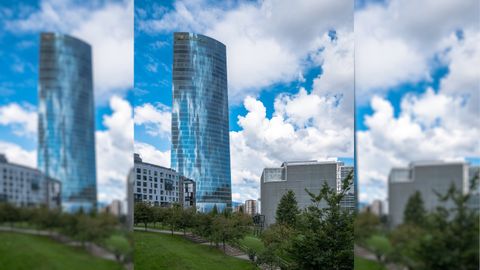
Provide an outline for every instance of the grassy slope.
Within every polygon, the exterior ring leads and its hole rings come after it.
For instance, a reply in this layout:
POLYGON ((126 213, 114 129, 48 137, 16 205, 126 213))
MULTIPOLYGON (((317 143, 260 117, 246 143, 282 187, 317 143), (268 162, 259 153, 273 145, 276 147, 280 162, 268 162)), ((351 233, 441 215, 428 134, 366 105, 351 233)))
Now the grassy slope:
POLYGON ((134 232, 135 246, 135 253, 134 257, 135 263, 135 270, 144 270, 167 269, 171 270, 180 269, 186 269, 190 270, 201 269, 210 269, 208 270, 225 269, 233 270, 240 269, 256 269, 250 262, 225 255, 220 251, 214 248, 202 245, 196 244, 182 238, 181 236, 155 233, 141 232, 134 232))
POLYGON ((80 269, 97 270, 122 269, 121 265, 114 262, 94 257, 88 254, 86 251, 63 245, 52 240, 46 237, 2 232, 0 235, 0 269, 13 269, 24 270, 36 269, 47 270, 66 269, 73 270, 80 269))
POLYGON ((248 248, 250 248, 254 249, 257 253, 261 251, 265 248, 263 244, 259 238, 249 235, 240 241, 240 244, 248 248))
POLYGON ((371 260, 365 259, 361 257, 356 256, 355 258, 354 269, 357 270, 385 270, 386 268, 380 264, 376 262, 371 260))

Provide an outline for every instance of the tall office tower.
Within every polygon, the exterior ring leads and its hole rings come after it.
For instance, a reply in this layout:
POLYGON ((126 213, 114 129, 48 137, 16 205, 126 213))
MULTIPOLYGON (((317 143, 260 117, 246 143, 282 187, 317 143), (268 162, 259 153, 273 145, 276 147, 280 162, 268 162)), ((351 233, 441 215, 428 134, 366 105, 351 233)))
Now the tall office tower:
POLYGON ((96 177, 94 123, 94 99, 93 95, 91 47, 86 43, 71 36, 54 33, 42 33, 40 43, 39 80, 38 137, 38 168, 48 176, 60 180, 62 184, 62 207, 65 211, 72 212, 80 210, 89 211, 96 208, 96 177))
POLYGON ((172 137, 171 160, 171 167, 180 174, 196 181, 197 207, 198 211, 209 212, 215 205, 220 211, 226 207, 231 208, 231 184, 229 138, 228 99, 226 65, 226 49, 225 45, 209 37, 197 34, 187 33, 174 33, 173 73, 172 137))

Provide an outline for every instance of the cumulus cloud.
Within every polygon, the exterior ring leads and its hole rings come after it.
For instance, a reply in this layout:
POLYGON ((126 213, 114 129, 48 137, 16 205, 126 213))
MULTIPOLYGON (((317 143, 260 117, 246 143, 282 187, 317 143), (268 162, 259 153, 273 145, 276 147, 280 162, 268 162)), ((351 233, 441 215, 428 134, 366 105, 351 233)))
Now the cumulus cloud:
POLYGON ((136 153, 140 154, 141 157, 144 162, 150 163, 162 166, 169 168, 170 166, 170 151, 161 151, 156 148, 152 145, 142 142, 140 142, 136 141, 134 145, 135 150, 135 154, 136 153))
POLYGON ((478 18, 479 2, 474 0, 462 1, 462 2, 446 0, 436 1, 390 1, 385 4, 370 4, 365 8, 355 12, 355 49, 356 73, 355 78, 357 91, 360 95, 359 101, 364 103, 368 101, 369 93, 376 93, 381 94, 391 87, 407 82, 416 82, 430 79, 429 72, 430 65, 436 55, 449 48, 448 40, 451 34, 461 30, 466 31, 478 28, 478 18))
POLYGON ((36 168, 37 162, 37 154, 36 150, 27 150, 23 148, 16 144, 4 141, 0 141, 0 153, 5 155, 8 161, 14 163, 34 168, 36 168))
POLYGON ((76 1, 42 0, 37 10, 25 14, 25 16, 5 23, 6 29, 16 34, 24 32, 53 31, 70 34, 83 40, 92 45, 95 95, 97 103, 103 104, 109 101, 109 97, 115 94, 122 94, 133 85, 133 1, 129 0, 121 1, 111 1, 93 4, 87 4, 76 1))
POLYGON ((143 125, 146 129, 147 133, 153 136, 158 136, 168 138, 170 137, 171 127, 171 111, 170 107, 164 105, 159 103, 155 105, 148 103, 143 104, 135 107, 134 112, 134 121, 135 125, 143 125))
POLYGON ((230 132, 233 192, 234 198, 249 199, 254 199, 258 198, 260 176, 265 167, 279 167, 283 161, 302 160, 321 160, 339 157, 353 157, 353 115, 347 117, 342 111, 342 107, 337 105, 338 99, 327 95, 321 96, 314 93, 309 93, 301 87, 296 95, 284 94, 277 96, 274 103, 275 110, 271 118, 267 117, 265 105, 259 100, 249 97, 244 100, 244 105, 247 111, 247 115, 238 117, 238 123, 242 130, 230 132), (346 118, 339 118, 338 115, 344 115, 346 118))
POLYGON ((122 199, 126 197, 126 179, 128 172, 133 166, 133 128, 132 109, 129 102, 117 96, 113 96, 109 102, 110 107, 112 110, 112 115, 104 115, 103 119, 103 123, 106 129, 97 131, 95 135, 96 139, 97 171, 97 178, 98 196, 99 200, 108 202, 114 199, 122 199))
POLYGON ((479 125, 473 125, 477 120, 463 121, 458 115, 464 113, 467 109, 460 98, 453 98, 429 89, 424 94, 417 96, 411 95, 404 98, 402 102, 402 112, 396 117, 393 112, 393 107, 390 102, 377 96, 372 99, 373 115, 366 117, 365 123, 369 130, 358 132, 358 158, 360 189, 360 199, 370 201, 376 198, 386 198, 386 183, 390 169, 399 166, 407 166, 409 162, 421 160, 462 160, 466 157, 480 156, 480 130, 479 125))
POLYGON ((106 128, 105 130, 99 130, 95 132, 97 160, 98 198, 102 201, 110 201, 114 199, 123 199, 126 195, 126 180, 129 169, 133 167, 133 158, 132 154, 133 148, 133 129, 132 108, 127 101, 117 96, 113 96, 110 100, 110 107, 112 110, 112 115, 103 115, 103 123, 106 128))
MULTIPOLYGON (((136 27, 151 35, 170 33, 174 31, 190 31, 208 35, 226 44, 229 88, 229 100, 234 104, 242 102, 248 113, 238 117, 239 131, 230 131, 230 142, 232 174, 233 200, 257 199, 259 195, 259 178, 264 167, 281 166, 282 161, 353 157, 353 48, 353 1, 297 1, 293 7, 289 1, 277 0, 238 3, 227 3, 211 6, 206 1, 175 1, 173 10, 157 7, 152 18, 146 18, 146 11, 140 9, 136 11, 141 18, 136 27), (274 84, 295 81, 306 82, 303 73, 311 68, 322 66, 322 73, 314 79, 312 89, 299 88, 296 94, 279 94, 275 99, 273 116, 267 116, 265 104, 254 97, 263 89, 274 84)), ((138 122, 148 123, 157 130, 161 130, 161 120, 167 117, 156 111, 153 105, 140 111, 143 115, 138 122)), ((152 146, 136 142, 136 150, 161 162, 169 161, 169 153, 159 151, 152 146)))
POLYGON ((36 135, 37 129, 37 113, 35 109, 32 105, 26 104, 22 106, 17 103, 11 103, 0 107, 0 125, 10 125, 15 135, 26 136, 32 137, 36 135))
POLYGON ((372 5, 356 13, 355 44, 356 68, 356 83, 361 103, 369 99, 373 114, 362 119, 368 130, 357 132, 359 184, 360 199, 364 201, 386 198, 386 183, 390 169, 396 166, 407 166, 409 162, 419 160, 463 160, 467 157, 480 157, 480 112, 479 108, 480 71, 477 67, 480 62, 480 51, 478 46, 480 39, 480 33, 478 25, 478 1, 465 1, 460 4, 453 1, 418 2, 406 1, 392 1, 387 5, 372 5), (448 72, 440 81, 439 89, 426 88, 422 94, 407 93, 402 98, 399 111, 395 113, 392 103, 381 96, 392 87, 406 82, 429 81, 433 56, 440 64, 448 67, 448 72), (389 45, 391 50, 385 50, 388 43, 396 43, 399 47, 389 45))
POLYGON ((297 1, 293 7, 290 1, 278 0, 269 0, 256 2, 242 3, 235 6, 228 4, 211 6, 204 1, 178 1, 174 3, 174 9, 167 12, 161 8, 153 18, 139 20, 138 25, 139 29, 151 34, 160 33, 169 33, 173 31, 190 31, 205 34, 218 40, 227 45, 227 62, 230 100, 235 103, 240 102, 248 95, 255 95, 263 88, 276 83, 288 82, 297 79, 299 73, 315 64, 310 57, 312 53, 317 53, 322 50, 325 44, 319 43, 318 39, 327 31, 334 29, 340 32, 351 32, 353 25, 353 1, 319 1, 309 0, 297 1))

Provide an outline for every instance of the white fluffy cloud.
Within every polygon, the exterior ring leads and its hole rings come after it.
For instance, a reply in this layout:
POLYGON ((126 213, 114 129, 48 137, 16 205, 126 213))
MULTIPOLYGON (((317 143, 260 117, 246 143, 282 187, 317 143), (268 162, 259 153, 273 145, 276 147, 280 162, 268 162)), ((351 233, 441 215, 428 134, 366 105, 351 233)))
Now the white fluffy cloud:
POLYGON ((239 116, 238 121, 241 130, 230 132, 233 195, 234 199, 256 199, 259 195, 259 182, 262 171, 266 167, 275 167, 280 166, 282 162, 296 160, 320 160, 341 157, 353 157, 353 115, 347 117, 342 110, 342 106, 337 105, 338 100, 331 96, 319 96, 313 93, 310 94, 302 87, 296 95, 279 95, 275 100, 275 111, 271 118, 267 118, 265 106, 262 102, 251 97, 247 97, 244 101, 244 105, 248 112, 245 116, 239 116), (338 117, 343 114, 344 118, 338 117))
POLYGON ((37 130, 37 113, 32 105, 27 104, 23 106, 16 103, 11 103, 0 107, 0 125, 10 125, 13 131, 16 135, 23 136, 29 136, 31 137, 36 134, 37 130))
POLYGON ((134 110, 134 121, 136 125, 143 125, 146 129, 147 133, 153 136, 170 137, 171 127, 171 109, 167 106, 160 104, 154 105, 150 103, 146 103, 139 106, 136 106, 134 110))
MULTIPOLYGON (((103 123, 106 130, 97 130, 95 134, 96 142, 97 176, 98 197, 100 201, 104 201, 108 202, 114 199, 122 199, 126 197, 126 178, 129 170, 133 165, 133 126, 132 109, 129 102, 117 96, 113 96, 109 101, 109 105, 112 110, 112 114, 103 116, 103 123)), ((1 119, 8 124, 14 124, 18 123, 23 125, 22 134, 25 132, 32 136, 36 136, 36 122, 31 124, 35 126, 29 128, 27 116, 36 120, 36 112, 29 111, 30 105, 25 108, 13 103, 0 108, 2 115, 1 119)), ((0 141, 0 152, 6 155, 8 160, 12 162, 35 168, 37 164, 36 150, 26 150, 19 145, 10 142, 0 141)))
POLYGON ((132 108, 127 101, 117 96, 113 96, 110 100, 109 104, 112 110, 112 115, 104 115, 103 119, 103 123, 106 129, 97 131, 95 135, 96 139, 97 173, 97 178, 98 196, 99 200, 108 202, 114 199, 124 199, 126 196, 126 180, 128 172, 133 166, 133 129, 132 108))
POLYGON ((462 160, 466 157, 480 156, 480 115, 479 104, 480 70, 478 66, 480 60, 479 2, 475 1, 409 1, 391 1, 384 5, 370 5, 355 13, 355 77, 359 104, 369 101, 374 113, 363 120, 368 129, 357 133, 358 162, 360 199, 364 201, 386 198, 386 183, 390 169, 395 166, 406 166, 409 162, 419 160, 462 160), (404 83, 412 83, 431 80, 430 74, 436 57, 437 65, 448 66, 448 73, 441 81, 438 91, 428 88, 421 94, 407 94, 402 97, 399 112, 395 113, 392 104, 381 96, 391 88, 404 83))
MULTIPOLYGON (((258 198, 260 176, 264 167, 280 166, 283 161, 319 159, 353 156, 353 15, 353 1, 297 1, 293 7, 290 1, 275 0, 247 2, 236 5, 227 4, 206 8, 206 1, 175 1, 173 11, 166 12, 160 8, 155 19, 138 21, 138 28, 150 34, 189 31, 208 35, 226 44, 229 82, 229 99, 234 104, 243 101, 247 114, 238 117, 239 131, 230 131, 230 138, 233 196, 234 201, 258 198), (273 116, 267 116, 265 104, 253 97, 266 86, 298 80, 305 83, 303 72, 310 68, 322 66, 322 73, 315 78, 311 92, 301 87, 296 94, 280 94, 275 98, 273 116)), ((159 151, 152 146, 136 142, 136 151, 153 160, 166 164, 169 153, 159 151)), ((150 106, 139 111, 142 115, 137 122, 156 124, 156 130, 162 130, 161 119, 167 118, 150 106)), ((140 16, 145 16, 144 11, 136 9, 140 16)))
POLYGON ((16 144, 10 143, 11 142, 0 141, 0 153, 5 155, 8 161, 14 163, 20 164, 26 166, 35 168, 37 163, 37 154, 36 150, 31 150, 31 151, 23 149, 23 148, 16 144))
POLYGON ((136 141, 134 145, 135 150, 135 154, 136 153, 140 154, 141 157, 144 162, 155 164, 169 168, 170 166, 170 151, 161 151, 156 148, 152 145, 145 143, 136 141))
POLYGON ((70 34, 84 40, 92 45, 93 57, 94 84, 97 104, 108 102, 111 95, 123 93, 133 85, 133 0, 115 1, 108 1, 104 3, 90 4, 81 4, 77 1, 49 0, 42 0, 38 10, 28 13, 26 17, 17 20, 6 22, 6 29, 15 33, 24 32, 55 31, 70 34))
POLYGON ((385 4, 372 4, 361 10, 355 12, 355 51, 356 71, 355 80, 360 102, 366 103, 371 93, 383 93, 389 88, 405 82, 416 82, 430 79, 429 74, 430 65, 435 56, 449 47, 448 41, 454 32, 460 30, 469 31, 473 29, 478 30, 478 13, 480 2, 475 0, 459 1, 444 0, 436 1, 420 1, 409 0, 405 1, 389 1, 385 4))
POLYGON ((242 3, 234 7, 230 5, 205 8, 208 4, 203 1, 178 1, 174 3, 174 10, 166 13, 159 11, 157 18, 149 20, 140 20, 138 24, 139 28, 149 33, 179 31, 191 31, 205 34, 218 40, 227 45, 227 56, 230 98, 234 103, 241 102, 249 93, 254 95, 262 88, 276 83, 289 82, 296 79, 299 73, 313 64, 309 56, 323 48, 324 44, 318 42, 319 37, 329 30, 335 29, 339 32, 351 32, 353 25, 353 1, 327 1, 309 0, 297 1, 293 7, 290 1, 278 0, 268 0, 258 2, 242 3))

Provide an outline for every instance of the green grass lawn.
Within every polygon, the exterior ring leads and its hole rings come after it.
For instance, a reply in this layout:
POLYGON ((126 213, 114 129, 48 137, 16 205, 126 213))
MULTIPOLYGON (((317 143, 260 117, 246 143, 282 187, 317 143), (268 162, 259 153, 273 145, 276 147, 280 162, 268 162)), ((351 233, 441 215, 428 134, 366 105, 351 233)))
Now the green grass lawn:
POLYGON ((135 259, 135 270, 165 269, 174 270, 178 269, 187 270, 206 269, 213 270, 220 269, 237 270, 257 269, 248 261, 239 259, 225 255, 219 250, 215 248, 190 242, 181 236, 148 232, 135 231, 134 235, 135 247, 134 261, 135 259))
POLYGON ((79 248, 70 247, 59 243, 46 237, 14 233, 9 233, 0 232, 0 269, 37 270, 49 270, 64 269, 75 270, 79 269, 98 270, 122 269, 122 266, 112 261, 102 259, 92 256, 85 251, 79 248))
POLYGON ((259 238, 251 235, 249 235, 240 241, 240 244, 245 247, 254 249, 257 253, 261 251, 265 248, 263 244, 259 238))
POLYGON ((385 270, 386 268, 380 264, 375 261, 370 260, 362 258, 362 257, 355 256, 354 269, 357 270, 385 270))

